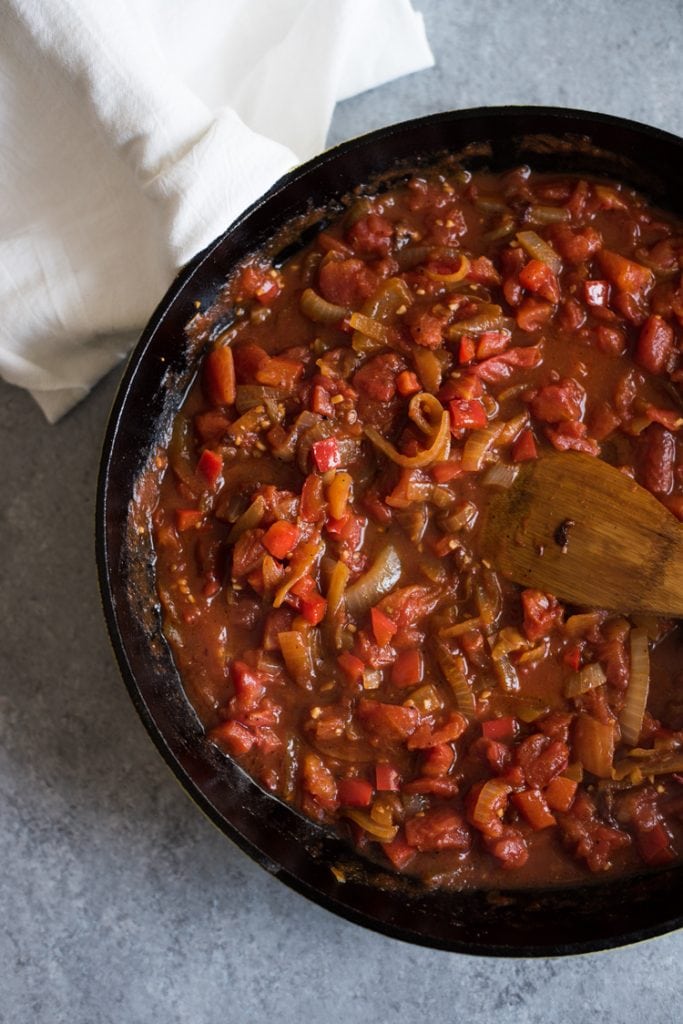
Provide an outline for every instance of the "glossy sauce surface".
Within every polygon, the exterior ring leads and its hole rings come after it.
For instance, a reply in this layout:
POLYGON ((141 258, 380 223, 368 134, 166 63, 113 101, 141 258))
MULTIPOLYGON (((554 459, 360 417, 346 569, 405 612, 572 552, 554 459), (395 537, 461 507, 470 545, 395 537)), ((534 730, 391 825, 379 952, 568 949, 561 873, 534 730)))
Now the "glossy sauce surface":
POLYGON ((323 824, 337 827, 372 858, 441 885, 537 885, 666 865, 683 854, 683 669, 681 629, 672 622, 562 606, 554 597, 508 584, 478 553, 478 516, 493 488, 509 486, 519 464, 550 449, 586 451, 631 474, 683 519, 681 227, 620 184, 536 175, 522 168, 500 176, 462 172, 416 176, 402 186, 361 198, 278 271, 256 258, 234 276, 218 307, 196 318, 189 330, 202 340, 229 305, 238 310, 235 324, 207 348, 200 376, 177 419, 155 518, 158 582, 166 632, 187 691, 214 742, 272 792, 323 824))

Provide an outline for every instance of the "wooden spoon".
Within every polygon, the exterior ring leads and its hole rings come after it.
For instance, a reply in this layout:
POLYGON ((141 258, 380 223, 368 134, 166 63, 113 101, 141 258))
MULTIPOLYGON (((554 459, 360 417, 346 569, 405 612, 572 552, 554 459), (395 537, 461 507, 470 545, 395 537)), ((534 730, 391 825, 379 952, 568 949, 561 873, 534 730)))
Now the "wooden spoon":
POLYGON ((482 530, 482 549, 485 558, 503 575, 526 587, 537 588, 574 604, 630 612, 644 612, 683 617, 683 526, 656 498, 618 470, 596 458, 580 453, 553 453, 524 465, 512 486, 494 496, 487 507, 482 530))

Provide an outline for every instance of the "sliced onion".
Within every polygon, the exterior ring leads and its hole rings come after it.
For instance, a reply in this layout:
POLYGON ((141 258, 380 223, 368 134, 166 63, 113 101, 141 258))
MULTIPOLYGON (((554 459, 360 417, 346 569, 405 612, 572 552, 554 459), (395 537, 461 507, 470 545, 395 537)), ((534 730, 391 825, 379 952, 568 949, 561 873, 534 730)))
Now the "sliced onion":
POLYGON ((490 467, 482 479, 482 483, 486 486, 493 487, 500 487, 504 489, 509 489, 514 482, 520 470, 520 465, 517 463, 508 464, 501 462, 497 462, 490 467))
POLYGON ((525 221, 530 224, 542 226, 549 224, 565 222, 571 219, 570 211, 565 207, 561 207, 546 205, 536 205, 528 208, 525 213, 525 221))
POLYGON ((370 426, 364 427, 365 434, 373 444, 395 463, 405 468, 418 468, 427 466, 436 461, 445 461, 449 449, 450 437, 449 414, 444 411, 441 418, 441 422, 432 442, 428 448, 414 456, 407 456, 400 452, 376 430, 370 426))
POLYGON ((638 741, 641 731, 649 692, 650 672, 648 642, 647 632, 641 628, 633 628, 630 633, 630 676, 624 704, 620 717, 620 725, 624 742, 634 746, 638 741))
POLYGON ((486 302, 482 302, 477 312, 472 316, 454 323, 448 330, 448 337, 453 340, 465 333, 474 334, 501 328, 509 329, 511 325, 510 319, 504 316, 502 307, 496 304, 486 302))
POLYGON ((232 526, 227 538, 228 543, 234 543, 247 531, 258 527, 265 513, 266 507, 265 500, 262 495, 258 495, 245 511, 239 517, 232 526))
POLYGON ((399 581, 402 570, 401 560, 396 550, 391 545, 387 545, 379 554, 369 569, 346 590, 346 603, 349 613, 357 619, 363 615, 384 596, 391 592, 399 581))
POLYGON ((454 284, 466 277, 470 269, 470 260, 462 253, 458 253, 459 265, 457 269, 452 272, 442 273, 430 269, 428 264, 424 269, 424 272, 427 277, 436 282, 447 284, 454 284))
POLYGON ((586 666, 579 671, 572 673, 565 684, 564 693, 566 697, 574 697, 605 684, 606 682, 606 675, 600 664, 596 662, 586 666))
POLYGON ((277 608, 281 606, 291 587, 304 576, 310 573, 323 552, 323 545, 319 538, 301 543, 296 550, 291 560, 287 577, 275 593, 273 601, 273 607, 277 608))
POLYGON ((287 393, 284 389, 259 385, 237 385, 235 405, 238 413, 242 414, 257 406, 263 406, 273 422, 281 420, 282 416, 278 412, 278 405, 282 404, 287 397, 287 393), (273 416, 273 410, 275 414, 275 420, 273 416))
POLYGON ((310 319, 317 323, 328 324, 341 322, 349 314, 349 310, 345 307, 331 303, 326 300, 311 288, 306 288, 300 297, 300 310, 310 319))
POLYGON ((504 423, 497 440, 500 445, 506 445, 514 441, 517 436, 529 423, 529 417, 528 412, 524 411, 504 423))
POLYGON ((475 472, 481 469, 489 452, 495 443, 504 425, 499 422, 490 424, 485 428, 473 431, 469 436, 464 447, 462 461, 462 467, 465 472, 475 472))
POLYGON ((278 641, 288 673, 298 685, 306 688, 310 687, 311 677, 313 673, 313 661, 311 640, 308 633, 294 630, 278 633, 278 641))
POLYGON ((439 631, 439 635, 444 638, 454 638, 462 635, 474 629, 481 629, 483 624, 480 617, 473 617, 447 627, 439 631))
POLYGON ((350 573, 348 566, 343 561, 337 561, 332 571, 327 592, 327 604, 326 615, 329 621, 333 621, 343 612, 345 605, 345 593, 350 573))
POLYGON ((357 825, 376 839, 384 843, 389 843, 394 839, 398 831, 398 827, 385 825, 374 821, 370 815, 360 810, 346 808, 343 812, 344 815, 354 821, 357 825))
POLYGON ((376 341, 386 344, 388 339, 387 329, 385 325, 376 320, 361 313, 353 312, 349 318, 349 325, 356 331, 376 341))
POLYGON ((473 715, 476 711, 476 700, 472 685, 467 678, 464 669, 464 659, 460 657, 456 658, 448 649, 445 644, 437 643, 436 648, 437 659, 440 668, 451 688, 455 697, 458 709, 465 714, 473 715))
POLYGON ((524 250, 532 257, 546 264, 556 275, 560 273, 562 269, 562 261, 557 252, 534 231, 522 231, 517 233, 516 238, 524 250))
POLYGON ((496 658, 492 658, 494 672, 502 688, 506 693, 511 694, 519 692, 520 688, 520 680, 514 668, 507 655, 503 654, 496 658))
POLYGON ((476 827, 485 832, 490 830, 491 825, 499 821, 507 805, 507 798, 512 790, 511 786, 499 779, 489 779, 482 787, 472 812, 472 822, 476 827))
POLYGON ((425 390, 434 395, 440 389, 443 372, 443 366, 437 355, 431 350, 415 346, 411 353, 417 374, 425 390))

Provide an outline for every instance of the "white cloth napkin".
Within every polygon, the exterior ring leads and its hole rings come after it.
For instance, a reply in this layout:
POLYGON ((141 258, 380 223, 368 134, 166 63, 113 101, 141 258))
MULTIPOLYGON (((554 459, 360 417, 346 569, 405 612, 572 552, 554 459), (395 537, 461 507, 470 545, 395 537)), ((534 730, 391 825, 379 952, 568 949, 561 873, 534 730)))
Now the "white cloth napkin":
POLYGON ((178 269, 293 165, 323 149, 335 102, 399 76, 434 64, 421 17, 407 0, 0 0, 0 374, 9 382, 28 388, 52 423, 71 407, 122 357, 178 269))

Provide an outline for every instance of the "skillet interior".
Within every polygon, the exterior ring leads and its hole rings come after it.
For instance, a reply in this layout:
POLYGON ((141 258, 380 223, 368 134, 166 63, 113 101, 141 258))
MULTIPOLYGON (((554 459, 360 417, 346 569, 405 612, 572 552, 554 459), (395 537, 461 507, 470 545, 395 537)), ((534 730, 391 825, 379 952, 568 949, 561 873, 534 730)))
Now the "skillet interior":
POLYGON ((652 201, 683 214, 683 139, 618 118, 551 108, 487 108, 435 115, 375 132, 323 154, 281 180, 179 275, 153 315, 131 357, 111 414, 101 463, 97 507, 97 554, 103 603, 114 650, 132 698, 150 734, 182 784, 214 822, 259 863, 294 888, 342 916, 398 938, 443 949, 479 954, 517 956, 569 954, 622 945, 683 926, 683 866, 619 881, 559 889, 455 892, 432 891, 366 862, 344 843, 264 792, 235 764, 206 743, 197 717, 187 701, 162 633, 154 582, 153 552, 146 517, 146 474, 158 444, 168 439, 169 428, 195 370, 199 353, 188 348, 183 330, 199 304, 205 309, 214 301, 230 266, 261 245, 291 219, 330 202, 358 184, 387 171, 469 147, 469 164, 499 169, 526 162, 538 170, 569 170, 614 176, 644 191, 652 201), (341 868, 346 880, 340 883, 330 866, 341 868))

